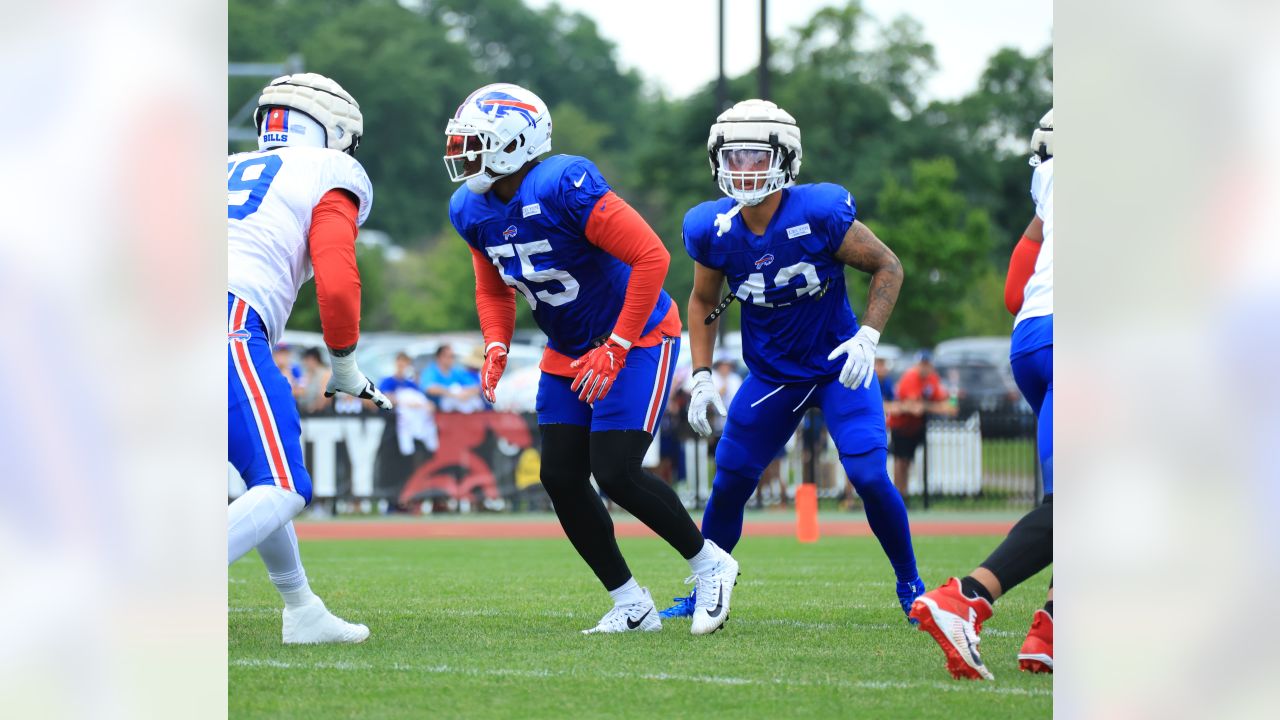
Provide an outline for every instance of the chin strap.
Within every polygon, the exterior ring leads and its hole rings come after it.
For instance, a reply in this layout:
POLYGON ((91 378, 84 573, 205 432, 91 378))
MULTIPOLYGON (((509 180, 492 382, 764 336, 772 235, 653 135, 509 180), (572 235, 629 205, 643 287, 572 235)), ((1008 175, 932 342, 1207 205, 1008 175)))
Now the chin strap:
POLYGON ((715 221, 717 228, 717 237, 723 236, 725 233, 729 232, 732 226, 732 220, 741 210, 745 205, 739 201, 727 213, 717 214, 715 221))

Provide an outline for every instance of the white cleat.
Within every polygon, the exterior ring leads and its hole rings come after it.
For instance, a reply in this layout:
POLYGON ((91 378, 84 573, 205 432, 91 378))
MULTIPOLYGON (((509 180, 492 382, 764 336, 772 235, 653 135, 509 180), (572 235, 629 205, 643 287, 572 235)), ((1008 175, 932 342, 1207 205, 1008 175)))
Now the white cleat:
POLYGON ((693 575, 685 583, 695 583, 696 595, 696 602, 692 618, 691 631, 693 635, 703 635, 713 633, 722 627, 729 617, 731 594, 736 584, 739 573, 739 563, 727 553, 723 551, 723 558, 711 573, 706 576, 693 575))
POLYGON ((644 596, 644 601, 625 605, 615 605, 606 613, 595 627, 581 631, 584 635, 602 633, 619 633, 633 631, 659 631, 662 627, 661 620, 647 588, 640 588, 644 596))
POLYGON ((360 643, 369 637, 370 631, 365 625, 349 623, 329 612, 322 601, 317 597, 314 601, 297 608, 286 607, 283 614, 282 640, 284 644, 353 643, 360 643))

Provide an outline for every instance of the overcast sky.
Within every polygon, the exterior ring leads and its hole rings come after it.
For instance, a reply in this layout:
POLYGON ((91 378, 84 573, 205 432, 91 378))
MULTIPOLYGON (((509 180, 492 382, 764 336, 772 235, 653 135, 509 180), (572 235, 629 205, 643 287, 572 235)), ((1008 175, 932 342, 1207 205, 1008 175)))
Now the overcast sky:
MULTIPOLYGON (((864 0, 864 6, 875 19, 886 22, 899 14, 908 14, 923 23, 926 39, 934 45, 938 68, 923 94, 929 99, 954 99, 972 91, 988 57, 1001 47, 1014 46, 1026 53, 1038 51, 1051 42, 1052 0, 864 0)), ((685 97, 715 78, 717 67, 717 0, 655 0, 635 1, 589 0, 556 0, 564 7, 579 11, 594 18, 602 35, 616 43, 623 67, 636 68, 650 82, 666 90, 671 97, 685 97)), ((752 70, 759 60, 759 0, 726 0, 726 72, 730 77, 752 70)), ((785 38, 790 29, 807 21, 819 8, 844 4, 839 0, 773 0, 769 4, 768 30, 771 38, 785 38)), ((535 8, 549 6, 553 0, 525 0, 535 8)))

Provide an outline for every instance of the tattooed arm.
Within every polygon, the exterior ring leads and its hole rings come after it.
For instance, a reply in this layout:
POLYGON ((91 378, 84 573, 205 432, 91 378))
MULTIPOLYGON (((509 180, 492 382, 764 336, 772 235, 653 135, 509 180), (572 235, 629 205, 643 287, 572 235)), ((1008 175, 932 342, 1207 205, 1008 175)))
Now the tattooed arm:
POLYGON ((861 316, 862 324, 882 332, 896 303, 903 280, 903 270, 897 257, 864 223, 854 220, 836 253, 836 258, 847 265, 870 274, 871 278, 867 311, 861 316))

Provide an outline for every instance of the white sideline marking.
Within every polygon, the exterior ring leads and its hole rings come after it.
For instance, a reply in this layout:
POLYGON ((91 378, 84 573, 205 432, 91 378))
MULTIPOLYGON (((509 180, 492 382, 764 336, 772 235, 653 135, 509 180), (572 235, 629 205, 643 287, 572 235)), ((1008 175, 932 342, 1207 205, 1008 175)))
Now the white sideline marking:
POLYGON ((262 658, 241 658, 230 661, 230 665, 238 667, 266 667, 282 669, 317 669, 355 671, 371 671, 385 668, 398 671, 482 677, 503 677, 546 678, 557 677, 668 681, 723 685, 743 685, 813 687, 832 687, 871 690, 896 690, 929 689, 960 692, 971 691, 1002 695, 1051 696, 1052 691, 963 682, 947 683, 926 683, 895 681, 851 681, 838 679, 819 681, 784 677, 762 678, 746 678, 700 675, 682 675, 666 673, 646 674, 573 670, 561 671, 541 669, 481 668, 462 668, 444 664, 432 665, 414 665, 399 663, 384 665, 350 662, 293 662, 262 658))
MULTIPOLYGON (((739 619, 736 624, 787 627, 819 631, 848 630, 891 630, 909 629, 907 625, 874 623, 838 622, 819 622, 795 620, 783 618, 739 619)), ((426 616, 459 617, 494 617, 511 614, 491 609, 470 609, 438 608, 425 612, 426 616)), ((228 607, 229 614, 279 617, 282 609, 275 607, 228 607)), ((556 618, 581 618, 587 623, 589 614, 566 611, 542 611, 530 614, 537 617, 556 618)), ((359 613, 361 619, 378 618, 398 618, 405 614, 401 611, 365 610, 359 613)), ((982 631, 982 637, 1022 637, 1024 633, 987 627, 982 631)), ((845 609, 862 610, 870 609, 865 603, 841 606, 845 609)), ((813 605, 827 607, 824 602, 813 605)))
MULTIPOLYGON (((487 617, 510 616, 510 612, 493 609, 434 608, 417 615, 453 617, 487 617)), ((284 607, 229 607, 227 612, 237 614, 272 616, 280 616, 284 607)), ((578 613, 567 611, 546 610, 533 613, 522 613, 538 617, 557 618, 586 618, 590 613, 578 613)), ((404 617, 406 611, 372 610, 359 610, 360 617, 390 618, 404 617)))

